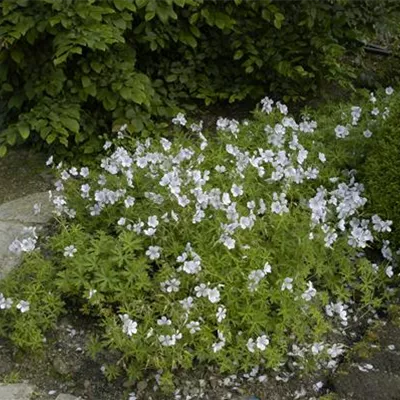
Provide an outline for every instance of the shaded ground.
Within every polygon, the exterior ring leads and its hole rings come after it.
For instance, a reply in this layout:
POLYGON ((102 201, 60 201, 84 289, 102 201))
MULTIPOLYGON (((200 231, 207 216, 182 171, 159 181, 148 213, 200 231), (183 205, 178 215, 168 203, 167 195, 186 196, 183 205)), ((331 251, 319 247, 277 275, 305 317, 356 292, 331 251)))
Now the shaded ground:
POLYGON ((17 150, 10 150, 6 157, 0 159, 0 204, 32 193, 44 191, 50 189, 51 176, 45 166, 46 156, 40 154, 34 153, 27 148, 21 148, 17 150))

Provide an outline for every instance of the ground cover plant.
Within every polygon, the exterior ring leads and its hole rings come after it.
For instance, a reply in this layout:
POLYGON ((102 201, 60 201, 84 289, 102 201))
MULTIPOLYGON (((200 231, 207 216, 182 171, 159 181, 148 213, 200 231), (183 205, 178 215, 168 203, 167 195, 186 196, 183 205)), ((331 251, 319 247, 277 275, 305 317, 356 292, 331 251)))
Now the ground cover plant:
POLYGON ((397 0, 365 0, 356 2, 345 0, 287 2, 264 0, 251 1, 233 0, 90 0, 86 1, 56 0, 31 1, 25 0, 5 0, 0 3, 0 123, 0 156, 4 155, 9 147, 27 140, 50 147, 65 155, 95 153, 101 149, 103 133, 127 123, 127 133, 152 135, 154 120, 172 116, 178 106, 193 106, 193 99, 208 104, 223 100, 232 102, 247 98, 258 99, 266 92, 296 101, 311 93, 317 93, 320 86, 330 80, 350 87, 354 72, 349 60, 363 53, 360 41, 366 41, 374 35, 377 27, 388 26, 387 19, 393 19, 399 8, 397 0))
POLYGON ((119 361, 105 367, 106 376, 113 377, 125 371, 130 379, 136 380, 147 371, 159 371, 159 382, 166 390, 171 388, 173 373, 178 368, 190 369, 196 366, 216 365, 222 373, 283 368, 289 363, 297 371, 308 371, 318 367, 335 368, 345 347, 331 335, 334 330, 344 330, 354 320, 383 306, 393 291, 390 287, 396 272, 396 255, 388 240, 393 223, 365 211, 367 201, 363 185, 357 181, 355 172, 346 165, 356 143, 368 143, 385 123, 398 100, 390 88, 376 96, 372 95, 361 107, 347 108, 319 122, 304 115, 297 123, 284 104, 264 97, 251 120, 240 122, 221 118, 217 121, 217 134, 203 132, 201 122, 190 123, 181 112, 173 120, 173 139, 169 140, 162 131, 157 139, 133 139, 121 127, 117 138, 104 144, 104 155, 96 168, 66 166, 51 157, 48 162, 60 176, 51 195, 58 223, 58 232, 41 244, 34 229, 28 227, 10 247, 10 251, 27 253, 25 264, 0 284, 0 332, 24 347, 39 348, 43 343, 43 335, 65 309, 65 305, 97 320, 99 333, 93 338, 90 348, 95 353, 104 349, 116 351, 119 361), (373 247, 381 255, 373 261, 365 255, 373 247))

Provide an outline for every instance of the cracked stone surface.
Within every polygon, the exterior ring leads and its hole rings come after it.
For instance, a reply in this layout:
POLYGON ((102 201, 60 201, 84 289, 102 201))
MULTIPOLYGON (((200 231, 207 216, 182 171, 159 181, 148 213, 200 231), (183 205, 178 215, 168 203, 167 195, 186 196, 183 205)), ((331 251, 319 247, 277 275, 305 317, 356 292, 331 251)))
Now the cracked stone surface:
POLYGON ((66 394, 59 394, 56 399, 57 400, 80 400, 81 398, 76 397, 72 395, 66 394))
POLYGON ((19 265, 23 255, 17 255, 10 252, 8 247, 21 232, 25 226, 37 226, 39 231, 42 226, 50 221, 52 217, 52 206, 49 200, 49 196, 48 192, 39 192, 0 205, 0 279, 4 278, 11 270, 19 265), (36 216, 33 209, 34 204, 40 204, 42 210, 36 216))
POLYGON ((0 385, 0 400, 31 400, 34 390, 34 386, 24 383, 19 383, 17 384, 12 384, 0 385))
POLYGON ((356 347, 350 352, 351 356, 339 369, 332 379, 333 386, 338 395, 348 400, 400 400, 400 317, 368 332, 362 343, 362 347, 356 347))

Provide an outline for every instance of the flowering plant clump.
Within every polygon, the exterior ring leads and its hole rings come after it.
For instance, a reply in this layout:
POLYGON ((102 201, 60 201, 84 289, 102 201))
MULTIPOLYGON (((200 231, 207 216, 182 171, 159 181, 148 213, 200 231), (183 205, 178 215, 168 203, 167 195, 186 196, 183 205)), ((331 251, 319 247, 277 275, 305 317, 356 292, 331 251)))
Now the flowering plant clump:
MULTIPOLYGON (((369 310, 381 305, 385 298, 387 284, 396 269, 395 258, 385 237, 391 229, 391 221, 386 221, 376 215, 368 219, 362 212, 367 201, 362 184, 358 183, 353 172, 332 167, 317 122, 305 117, 298 121, 289 116, 286 105, 264 98, 252 121, 217 120, 217 135, 207 137, 200 124, 190 124, 182 113, 173 120, 178 132, 173 142, 164 137, 140 141, 124 138, 124 126, 115 141, 104 144, 107 155, 102 158, 98 168, 67 168, 50 160, 60 177, 51 195, 61 230, 50 240, 53 268, 58 277, 52 283, 65 298, 79 299, 83 311, 102 318, 101 329, 96 340, 96 347, 116 349, 121 355, 120 366, 124 366, 130 377, 136 378, 146 369, 170 371, 178 367, 190 368, 197 362, 217 364, 222 372, 247 371, 255 367, 277 368, 289 360, 301 370, 319 363, 333 368, 344 347, 339 343, 327 344, 326 335, 333 326, 346 327, 355 316, 354 306, 369 310), (364 251, 373 245, 386 256, 379 266, 366 259, 364 251)), ((351 127, 331 125, 330 134, 340 142, 352 135, 351 127)), ((31 310, 37 307, 29 297, 31 310)), ((13 245, 10 250, 20 250, 21 246, 13 245)))

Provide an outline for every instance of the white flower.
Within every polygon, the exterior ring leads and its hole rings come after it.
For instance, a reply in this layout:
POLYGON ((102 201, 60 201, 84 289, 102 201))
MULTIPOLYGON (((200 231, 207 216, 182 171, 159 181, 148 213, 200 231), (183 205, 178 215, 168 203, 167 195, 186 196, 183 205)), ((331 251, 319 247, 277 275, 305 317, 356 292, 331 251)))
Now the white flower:
POLYGON ((178 113, 176 117, 172 119, 172 123, 176 125, 186 126, 187 121, 184 114, 182 113, 178 113))
POLYGON ((128 400, 137 400, 136 394, 134 392, 130 392, 132 393, 129 393, 129 397, 128 400))
POLYGON ((262 110, 262 112, 264 112, 268 114, 272 112, 273 108, 274 101, 271 99, 267 97, 266 97, 261 100, 262 110))
POLYGON ((370 138, 372 136, 372 132, 371 131, 367 129, 367 130, 364 131, 363 134, 365 138, 370 138))
POLYGON ((138 326, 137 322, 129 318, 128 314, 122 314, 124 315, 119 315, 120 318, 123 323, 123 329, 122 327, 123 332, 129 336, 133 336, 132 335, 137 333, 137 326, 138 326))
POLYGON ((386 88, 385 91, 386 95, 390 96, 391 95, 394 93, 394 89, 390 86, 386 88))
POLYGON ((320 152, 318 156, 319 160, 324 163, 326 162, 326 158, 325 154, 320 152))
POLYGON ((207 294, 208 296, 209 301, 212 303, 217 303, 220 299, 220 293, 218 289, 216 288, 212 289, 209 289, 207 294))
POLYGON ((46 166, 49 166, 53 164, 53 156, 50 156, 46 162, 46 166))
POLYGON ((235 197, 241 196, 244 192, 243 191, 243 187, 235 184, 233 184, 231 190, 232 195, 235 197))
POLYGON ((194 305, 193 302, 194 301, 192 297, 190 296, 180 301, 181 306, 187 311, 189 311, 193 306, 194 305))
POLYGON ((28 311, 29 311, 30 307, 30 303, 27 301, 21 300, 17 305, 16 307, 22 312, 20 313, 24 313, 28 311))
POLYGON ((219 241, 224 244, 224 246, 228 248, 230 250, 235 248, 236 240, 229 236, 230 235, 225 234, 221 235, 221 236, 219 241))
POLYGON ((256 343, 255 343, 254 339, 250 338, 247 343, 247 347, 250 352, 253 353, 255 352, 256 343))
POLYGON ((393 267, 392 266, 388 266, 385 271, 386 275, 390 278, 392 278, 394 274, 393 269, 393 267))
POLYGON ((267 274, 272 272, 272 268, 270 264, 267 261, 264 265, 264 269, 263 270, 264 274, 267 274))
POLYGON ((76 247, 73 245, 69 245, 64 248, 64 253, 62 254, 66 257, 73 257, 74 255, 77 251, 76 247))
POLYGON ((124 226, 126 223, 126 218, 122 217, 117 221, 117 225, 122 226, 124 226))
POLYGON ((155 260, 160 258, 161 251, 161 247, 157 246, 149 246, 149 247, 145 254, 151 259, 149 260, 155 260))
POLYGON ((181 339, 182 338, 182 334, 178 331, 176 331, 176 333, 172 335, 161 335, 158 337, 160 342, 163 346, 174 346, 176 343, 176 341, 181 339))
POLYGON ((194 260, 190 261, 185 261, 182 268, 183 270, 184 271, 189 274, 196 274, 201 271, 201 265, 199 260, 194 261, 194 260))
POLYGON ((95 289, 90 289, 89 292, 88 298, 91 299, 96 292, 97 294, 97 290, 95 289))
POLYGON ((36 215, 40 214, 41 210, 41 203, 35 203, 33 207, 34 216, 35 215, 36 215))
POLYGON ((206 284, 202 283, 200 285, 195 287, 194 289, 197 297, 207 297, 210 289, 209 288, 206 284))
POLYGON ((314 391, 318 392, 322 389, 323 385, 323 382, 321 381, 318 382, 313 385, 313 387, 314 391))
POLYGON ((169 335, 160 335, 158 338, 162 346, 167 346, 165 347, 172 346, 175 344, 175 340, 169 335))
POLYGON ((174 278, 173 279, 165 281, 160 283, 162 291, 169 293, 176 292, 178 292, 179 291, 181 282, 178 279, 174 278))
POLYGON ((216 316, 218 323, 221 323, 226 317, 226 308, 224 306, 220 306, 217 311, 216 316))
POLYGON ((172 324, 172 321, 166 317, 164 316, 162 316, 160 320, 159 318, 157 321, 157 324, 160 326, 168 326, 172 324))
POLYGON ((315 297, 317 292, 313 285, 311 281, 308 282, 308 286, 307 290, 300 296, 306 301, 311 301, 313 297, 315 297))
POLYGON ((108 141, 106 141, 103 147, 104 151, 105 150, 109 149, 112 145, 112 142, 108 141))
POLYGON ((153 215, 155 216, 150 216, 148 219, 148 223, 147 221, 148 226, 153 227, 151 228, 156 228, 159 224, 159 222, 157 216, 153 215))
POLYGON ((341 355, 344 351, 341 345, 333 344, 333 346, 327 350, 328 356, 329 354, 331 358, 335 358, 341 355))
POLYGON ((344 138, 349 135, 349 131, 347 127, 341 125, 337 125, 335 129, 335 133, 337 138, 344 138))
POLYGON ((376 106, 371 112, 372 115, 374 116, 378 116, 380 112, 378 108, 376 106))
POLYGON ((172 143, 166 139, 164 138, 163 137, 160 141, 160 142, 162 146, 165 151, 169 151, 171 149, 172 143))
POLYGON ((76 167, 71 167, 73 168, 70 168, 69 172, 72 176, 76 176, 78 175, 78 171, 77 171, 76 167))
POLYGON ((129 208, 133 206, 135 202, 135 198, 130 196, 128 196, 124 201, 125 208, 129 208))
POLYGON ((0 309, 10 309, 13 303, 12 299, 10 298, 5 298, 3 294, 1 292, 0 295, 0 309))
POLYGON ((312 353, 315 355, 319 354, 324 348, 324 345, 321 343, 314 343, 311 348, 312 353))
POLYGON ((62 171, 61 175, 61 179, 64 180, 68 180, 70 178, 70 174, 66 171, 64 171, 66 170, 62 171))
POLYGON ((89 169, 86 167, 82 167, 80 171, 80 175, 85 178, 89 176, 89 169))
POLYGON ((259 336, 256 341, 256 346, 259 350, 264 351, 269 344, 270 341, 269 340, 266 335, 261 335, 263 336, 259 336))
POLYGON ((385 221, 381 219, 378 215, 373 215, 372 218, 373 225, 373 229, 378 232, 391 232, 391 226, 393 223, 393 222, 389 220, 385 221))
POLYGON ((289 277, 286 277, 283 282, 281 288, 282 291, 287 290, 292 291, 293 287, 292 283, 293 281, 293 279, 289 277))
POLYGON ((221 341, 219 342, 217 342, 212 345, 212 349, 214 353, 218 352, 225 346, 225 342, 221 341))
POLYGON ((190 321, 187 325, 186 323, 186 328, 188 329, 191 334, 195 334, 196 332, 200 331, 200 323, 197 321, 190 321))

